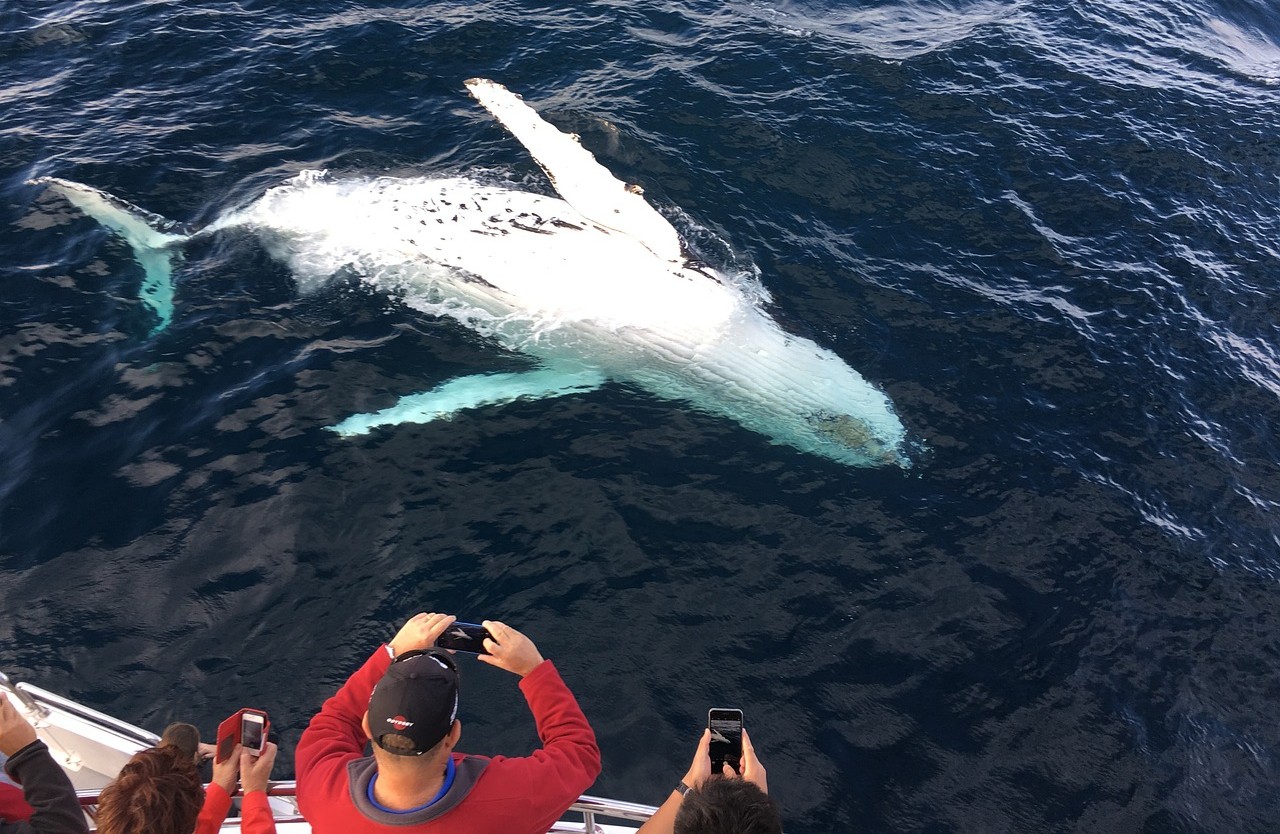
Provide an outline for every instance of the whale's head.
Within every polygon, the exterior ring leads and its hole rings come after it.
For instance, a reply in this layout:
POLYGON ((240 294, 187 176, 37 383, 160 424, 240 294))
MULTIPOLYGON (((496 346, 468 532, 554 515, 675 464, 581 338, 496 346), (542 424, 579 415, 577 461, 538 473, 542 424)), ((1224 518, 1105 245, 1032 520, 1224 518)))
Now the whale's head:
POLYGON ((897 465, 905 467, 910 465, 904 451, 901 425, 891 426, 886 433, 883 419, 874 425, 864 415, 837 414, 823 409, 806 415, 805 420, 816 440, 815 451, 833 459, 857 465, 897 465))
POLYGON ((909 466, 905 429, 885 394, 832 352, 807 339, 788 334, 759 309, 746 305, 715 339, 681 346, 669 337, 662 342, 664 362, 658 368, 633 368, 625 375, 660 397, 685 400, 700 410, 726 417, 778 443, 855 467, 909 466))

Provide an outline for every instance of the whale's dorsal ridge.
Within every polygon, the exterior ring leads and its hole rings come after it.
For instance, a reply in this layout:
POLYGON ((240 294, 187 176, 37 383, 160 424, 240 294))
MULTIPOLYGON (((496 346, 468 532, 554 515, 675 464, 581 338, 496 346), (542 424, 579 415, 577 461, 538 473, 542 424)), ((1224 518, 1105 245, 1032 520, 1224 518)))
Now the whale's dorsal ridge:
POLYGON ((666 219, 643 199, 642 190, 619 180, 580 144, 576 135, 564 133, 546 121, 519 96, 496 82, 475 77, 465 82, 470 94, 524 146, 541 166, 562 198, 586 218, 603 227, 634 237, 662 259, 680 263, 683 251, 678 234, 666 219))

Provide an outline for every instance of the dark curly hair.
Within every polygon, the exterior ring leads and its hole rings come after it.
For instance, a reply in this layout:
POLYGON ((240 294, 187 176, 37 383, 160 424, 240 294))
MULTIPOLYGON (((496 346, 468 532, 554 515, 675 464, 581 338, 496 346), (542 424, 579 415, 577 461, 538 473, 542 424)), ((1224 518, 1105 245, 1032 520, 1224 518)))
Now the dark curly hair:
POLYGON ((743 779, 712 776, 697 788, 687 791, 677 812, 673 826, 674 834, 782 834, 782 825, 779 812, 773 800, 756 785, 743 779))
POLYGON ((204 797, 201 782, 193 760, 177 747, 167 745, 141 751, 133 756, 116 778, 101 791, 95 819, 98 834, 190 834, 194 830, 204 797))

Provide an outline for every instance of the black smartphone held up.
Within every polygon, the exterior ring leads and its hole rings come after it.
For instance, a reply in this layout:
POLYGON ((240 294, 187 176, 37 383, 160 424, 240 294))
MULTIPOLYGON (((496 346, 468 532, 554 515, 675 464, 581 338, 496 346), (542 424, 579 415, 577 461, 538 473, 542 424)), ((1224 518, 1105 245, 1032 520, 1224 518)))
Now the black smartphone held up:
POLYGON ((711 708, 708 713, 708 727, 711 733, 710 746, 710 753, 712 773, 718 775, 723 773, 722 765, 727 762, 735 772, 741 772, 743 714, 740 709, 722 708, 711 708))
POLYGON ((484 647, 484 640, 491 637, 490 633, 481 625, 461 622, 455 622, 437 639, 436 646, 440 648, 477 654, 490 654, 484 647))

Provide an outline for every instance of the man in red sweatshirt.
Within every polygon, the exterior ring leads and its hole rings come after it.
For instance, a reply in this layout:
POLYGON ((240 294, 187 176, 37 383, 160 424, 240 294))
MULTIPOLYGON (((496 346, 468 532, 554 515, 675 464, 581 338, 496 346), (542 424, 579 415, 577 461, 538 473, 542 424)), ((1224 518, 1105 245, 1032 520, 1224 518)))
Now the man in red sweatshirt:
POLYGON ((578 704, 554 667, 525 635, 496 620, 482 623, 491 635, 479 660, 518 675, 543 745, 528 758, 475 756, 454 752, 462 731, 457 716, 458 677, 452 656, 433 647, 456 617, 424 612, 410 619, 389 643, 380 647, 310 722, 296 749, 297 800, 315 834, 448 832, 458 834, 544 834, 600 773, 600 756, 595 737, 578 704), (363 753, 372 740, 372 757, 363 753))

